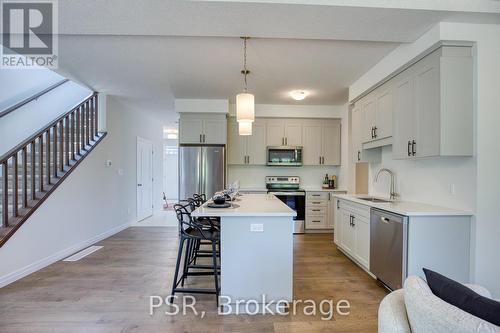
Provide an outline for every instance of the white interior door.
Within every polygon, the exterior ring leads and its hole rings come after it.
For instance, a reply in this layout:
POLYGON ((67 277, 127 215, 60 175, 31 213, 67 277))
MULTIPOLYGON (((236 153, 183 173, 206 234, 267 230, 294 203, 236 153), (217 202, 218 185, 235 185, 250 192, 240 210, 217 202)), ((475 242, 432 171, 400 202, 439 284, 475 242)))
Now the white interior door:
POLYGON ((143 220, 153 214, 153 205, 152 201, 153 191, 153 163, 152 159, 153 151, 153 145, 150 141, 137 137, 137 182, 136 186, 137 192, 137 221, 143 220))

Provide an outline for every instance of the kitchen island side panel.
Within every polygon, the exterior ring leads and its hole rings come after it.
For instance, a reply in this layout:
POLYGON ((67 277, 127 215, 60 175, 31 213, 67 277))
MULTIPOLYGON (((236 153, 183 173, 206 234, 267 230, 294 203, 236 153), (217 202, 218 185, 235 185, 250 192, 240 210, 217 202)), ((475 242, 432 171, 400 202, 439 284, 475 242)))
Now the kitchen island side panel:
POLYGON ((272 300, 283 300, 292 301, 293 295, 293 221, 292 216, 266 217, 260 217, 222 216, 221 224, 221 296, 230 296, 232 304, 237 300, 256 300, 260 304, 264 294, 266 298, 266 302, 272 300), (261 231, 251 231, 253 224, 253 228, 261 231))
POLYGON ((417 275, 425 279, 422 268, 428 268, 457 281, 464 283, 470 282, 470 233, 471 227, 470 223, 471 219, 469 216, 432 216, 422 217, 412 216, 409 218, 408 237, 408 275, 417 275))

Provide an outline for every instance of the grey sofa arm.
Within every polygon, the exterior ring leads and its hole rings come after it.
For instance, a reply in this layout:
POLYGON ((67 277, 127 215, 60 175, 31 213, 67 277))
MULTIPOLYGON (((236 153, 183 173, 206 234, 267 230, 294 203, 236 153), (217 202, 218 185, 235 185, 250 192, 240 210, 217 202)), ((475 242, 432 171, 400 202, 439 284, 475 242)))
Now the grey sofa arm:
POLYGON ((405 306, 404 295, 403 289, 400 289, 393 292, 386 296, 382 301, 379 308, 378 317, 378 333, 411 333, 405 306))

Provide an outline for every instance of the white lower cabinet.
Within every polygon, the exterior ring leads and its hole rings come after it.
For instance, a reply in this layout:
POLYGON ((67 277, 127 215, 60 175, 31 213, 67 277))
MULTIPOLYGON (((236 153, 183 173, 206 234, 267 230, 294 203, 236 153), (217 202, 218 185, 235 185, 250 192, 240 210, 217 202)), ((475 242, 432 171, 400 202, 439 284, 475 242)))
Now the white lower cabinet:
POLYGON ((336 209, 335 228, 334 241, 336 245, 365 269, 369 271, 370 253, 370 207, 361 205, 336 198, 334 202, 336 209))
MULTIPOLYGON (((318 232, 325 231, 331 232, 335 228, 337 228, 335 220, 336 219, 334 199, 333 195, 334 193, 329 191, 307 191, 306 196, 306 201, 305 224, 306 231, 312 231, 317 230, 318 232)), ((334 192, 340 194, 347 193, 344 191, 339 190, 334 192)))

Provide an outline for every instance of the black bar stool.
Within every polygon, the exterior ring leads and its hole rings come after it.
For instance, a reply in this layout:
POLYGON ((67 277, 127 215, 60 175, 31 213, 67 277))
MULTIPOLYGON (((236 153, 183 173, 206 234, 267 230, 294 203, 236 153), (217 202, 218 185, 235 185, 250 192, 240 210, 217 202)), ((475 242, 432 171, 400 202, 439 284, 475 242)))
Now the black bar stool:
POLYGON ((173 301, 173 297, 176 292, 187 293, 215 294, 217 303, 220 290, 219 281, 220 268, 217 262, 217 246, 220 239, 220 235, 218 230, 199 223, 191 216, 192 204, 183 205, 177 204, 174 207, 180 227, 180 235, 178 255, 176 265, 171 295, 171 301, 173 301), (188 288, 184 288, 184 281, 189 276, 200 276, 203 275, 213 275, 214 279, 214 289, 188 288), (197 243, 203 240, 208 242, 211 246, 211 251, 212 265, 198 265, 194 262, 197 255, 197 243), (184 251, 183 274, 179 277, 180 267, 184 251), (212 270, 210 271, 192 271, 189 269, 193 269, 212 270))

